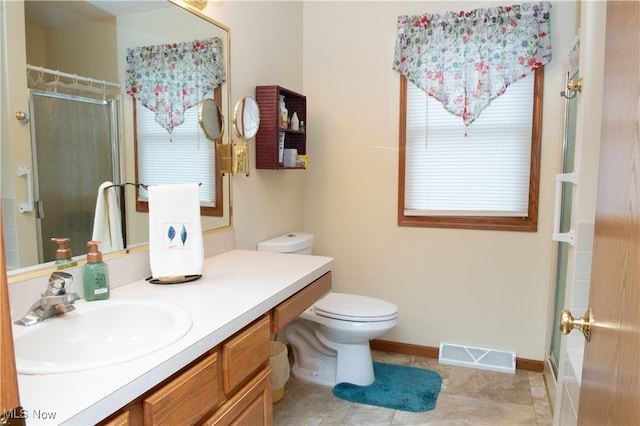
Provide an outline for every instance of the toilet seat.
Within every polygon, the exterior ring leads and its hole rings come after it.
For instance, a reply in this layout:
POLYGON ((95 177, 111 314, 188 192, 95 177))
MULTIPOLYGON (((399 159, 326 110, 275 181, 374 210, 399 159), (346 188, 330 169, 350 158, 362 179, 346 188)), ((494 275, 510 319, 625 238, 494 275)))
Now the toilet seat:
POLYGON ((373 322, 393 320, 398 317, 398 309, 396 305, 386 301, 370 297, 350 294, 338 293, 329 293, 313 305, 313 310, 317 315, 329 318, 354 322, 373 322))

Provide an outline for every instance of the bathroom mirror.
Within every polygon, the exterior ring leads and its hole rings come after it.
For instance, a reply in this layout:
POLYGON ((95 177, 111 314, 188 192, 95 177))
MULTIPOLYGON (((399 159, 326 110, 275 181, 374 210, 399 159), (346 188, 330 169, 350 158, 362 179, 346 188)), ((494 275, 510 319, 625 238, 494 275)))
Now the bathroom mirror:
POLYGON ((208 139, 213 142, 219 141, 222 137, 224 133, 224 122, 223 115, 217 103, 212 98, 208 98, 201 101, 198 107, 198 121, 203 131, 208 139))
MULTIPOLYGON (((55 250, 47 236, 38 234, 38 209, 28 202, 30 194, 37 200, 34 174, 37 169, 31 145, 31 112, 27 89, 27 78, 38 78, 38 72, 26 74, 26 64, 75 75, 90 77, 97 82, 89 90, 100 90, 101 81, 120 83, 121 87, 112 108, 120 113, 117 131, 122 136, 116 150, 117 166, 114 181, 136 183, 134 141, 134 110, 132 97, 125 94, 126 47, 186 41, 206 37, 220 37, 227 72, 226 81, 221 84, 219 118, 221 125, 220 140, 231 110, 229 102, 231 81, 229 28, 207 16, 196 8, 180 0, 40 1, 11 1, 3 2, 7 25, 1 66, 4 83, 1 121, 2 137, 0 161, 2 207, 4 220, 5 248, 10 282, 20 281, 27 276, 47 274, 53 263, 43 260, 43 253, 52 254, 55 250), (26 120, 18 121, 16 113, 26 114, 26 120), (64 42, 55 43, 56 36, 64 37, 64 42), (31 210, 21 211, 22 205, 31 206, 31 210)), ((100 158, 78 159, 76 149, 61 146, 60 151, 66 154, 64 162, 54 165, 68 173, 63 181, 56 185, 56 199, 73 208, 78 205, 75 187, 64 182, 82 182, 87 174, 78 165, 83 164, 91 168, 105 161, 100 158)), ((132 248, 144 248, 148 243, 148 213, 136 212, 136 196, 134 187, 123 191, 127 209, 124 217, 127 231, 126 249, 117 254, 126 254, 132 248)), ((202 228, 206 232, 231 226, 230 176, 225 176, 221 184, 224 212, 218 217, 202 217, 202 228)), ((72 240, 73 256, 77 257, 86 253, 86 242, 92 238, 90 234, 72 240)), ((92 224, 98 188, 90 188, 89 210, 85 215, 92 224)), ((63 128, 79 121, 70 118, 56 122, 63 128)), ((71 79, 63 83, 72 86, 77 82, 71 79)))
POLYGON ((241 140, 247 140, 256 136, 260 122, 260 114, 259 107, 255 99, 248 97, 243 97, 236 102, 232 122, 235 133, 241 140))

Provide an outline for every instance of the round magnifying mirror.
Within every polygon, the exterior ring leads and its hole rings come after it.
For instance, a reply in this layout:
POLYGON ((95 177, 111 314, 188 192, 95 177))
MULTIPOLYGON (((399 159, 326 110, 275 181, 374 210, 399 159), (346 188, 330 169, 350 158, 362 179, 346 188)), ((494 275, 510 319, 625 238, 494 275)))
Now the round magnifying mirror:
POLYGON ((232 122, 236 135, 243 140, 247 140, 256 136, 260 122, 260 111, 257 103, 252 97, 243 97, 237 101, 235 108, 232 122))
POLYGON ((199 123, 206 137, 211 141, 216 142, 222 138, 224 131, 224 122, 222 113, 217 103, 212 98, 206 98, 201 101, 198 108, 198 117, 199 123))

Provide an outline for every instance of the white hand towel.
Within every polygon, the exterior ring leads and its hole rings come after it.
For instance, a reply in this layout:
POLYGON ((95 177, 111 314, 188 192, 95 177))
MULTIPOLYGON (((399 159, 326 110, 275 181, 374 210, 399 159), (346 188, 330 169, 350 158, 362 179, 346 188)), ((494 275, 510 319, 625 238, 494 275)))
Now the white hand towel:
POLYGON ((159 279, 202 274, 204 256, 201 219, 200 214, 199 183, 187 184, 161 185, 148 186, 149 218, 149 248, 151 272, 154 279, 159 279))
POLYGON ((100 242, 100 251, 105 253, 124 249, 122 230, 122 220, 118 200, 112 182, 106 181, 100 185, 96 204, 92 240, 100 242))

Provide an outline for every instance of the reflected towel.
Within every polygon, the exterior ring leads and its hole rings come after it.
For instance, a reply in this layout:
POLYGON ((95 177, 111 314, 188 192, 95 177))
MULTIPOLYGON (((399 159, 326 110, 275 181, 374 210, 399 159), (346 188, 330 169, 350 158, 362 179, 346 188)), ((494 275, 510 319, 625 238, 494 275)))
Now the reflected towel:
POLYGON ((157 185, 148 187, 149 217, 149 248, 151 272, 154 279, 202 274, 204 257, 200 211, 199 190, 199 183, 191 184, 157 185))
POLYGON ((100 185, 96 204, 92 240, 100 242, 100 251, 105 253, 124 249, 122 230, 122 221, 120 208, 112 182, 106 181, 100 185))

